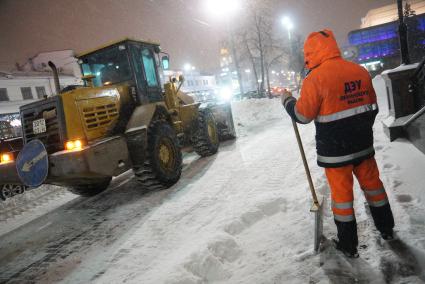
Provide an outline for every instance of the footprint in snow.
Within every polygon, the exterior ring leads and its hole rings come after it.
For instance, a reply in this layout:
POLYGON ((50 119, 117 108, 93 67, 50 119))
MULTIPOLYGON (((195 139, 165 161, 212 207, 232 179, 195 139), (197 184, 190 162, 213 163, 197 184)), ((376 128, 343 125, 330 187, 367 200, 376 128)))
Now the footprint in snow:
POLYGON ((227 233, 234 236, 239 234, 240 233, 245 229, 245 225, 239 220, 235 220, 225 225, 224 230, 227 233))
POLYGON ((241 217, 235 220, 234 220, 226 225, 225 224, 224 231, 227 233, 234 236, 239 234, 259 221, 265 217, 264 213, 260 210, 253 210, 255 211, 250 211, 246 212, 240 216, 241 217))
POLYGON ((247 226, 245 227, 250 227, 265 217, 264 213, 260 210, 253 210, 245 213, 240 217, 242 222, 247 226))
POLYGON ((396 189, 403 184, 401 181, 397 180, 393 180, 392 185, 393 189, 396 189))
POLYGON ((208 250, 216 257, 221 261, 233 262, 238 259, 242 252, 241 248, 240 247, 236 241, 232 237, 228 236, 221 236, 209 244, 208 245, 208 250))
POLYGON ((239 245, 232 237, 222 235, 217 237, 207 244, 207 248, 203 249, 192 254, 183 265, 186 271, 201 279, 203 284, 205 282, 207 283, 220 281, 224 281, 231 277, 232 273, 224 268, 224 262, 234 262, 241 256, 242 251, 239 245))
POLYGON ((287 210, 287 201, 283 198, 277 198, 277 199, 265 202, 258 205, 256 206, 267 216, 271 216, 276 214, 279 212, 286 212, 287 210))
MULTIPOLYGON (((420 283, 425 280, 423 273, 423 268, 417 258, 418 251, 414 252, 416 250, 409 246, 401 240, 397 239, 390 242, 385 242, 383 248, 390 250, 393 253, 387 254, 381 258, 380 263, 380 268, 384 276, 387 283, 395 282, 400 283, 420 283), (406 282, 402 282, 403 279, 406 282)), ((421 254, 421 259, 423 256, 421 254)))
MULTIPOLYGON (((361 256, 357 259, 350 259, 346 257, 340 252, 336 248, 331 240, 326 239, 323 244, 323 249, 320 255, 320 270, 328 278, 330 283, 385 283, 381 275, 375 272, 373 267, 365 260, 361 256)), ((310 283, 319 283, 320 279, 314 279, 321 274, 313 273, 310 280, 310 283)))
POLYGON ((406 194, 400 194, 395 196, 397 197, 396 198, 398 202, 403 203, 407 203, 412 201, 413 199, 410 195, 406 194))
POLYGON ((229 234, 233 236, 239 234, 246 229, 252 226, 256 223, 263 219, 274 215, 280 212, 287 212, 287 201, 283 198, 279 198, 264 202, 256 206, 256 208, 251 210, 244 213, 238 218, 232 221, 224 226, 224 231, 229 234))
POLYGON ((387 171, 394 170, 399 170, 399 167, 393 164, 389 163, 385 163, 383 167, 383 169, 387 171))

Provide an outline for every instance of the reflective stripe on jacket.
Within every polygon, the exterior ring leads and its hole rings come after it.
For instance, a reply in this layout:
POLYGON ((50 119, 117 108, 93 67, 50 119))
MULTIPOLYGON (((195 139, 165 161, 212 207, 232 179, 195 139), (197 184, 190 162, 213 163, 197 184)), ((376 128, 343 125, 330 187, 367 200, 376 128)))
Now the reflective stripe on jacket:
POLYGON ((372 125, 378 112, 377 101, 371 78, 367 70, 357 64, 342 59, 335 39, 331 31, 327 30, 321 32, 313 33, 308 37, 304 47, 306 65, 312 70, 304 81, 299 99, 291 98, 285 102, 285 107, 291 117, 299 123, 308 123, 314 120, 316 127, 316 137, 318 160, 318 165, 323 167, 332 168, 360 162, 374 156, 372 125))

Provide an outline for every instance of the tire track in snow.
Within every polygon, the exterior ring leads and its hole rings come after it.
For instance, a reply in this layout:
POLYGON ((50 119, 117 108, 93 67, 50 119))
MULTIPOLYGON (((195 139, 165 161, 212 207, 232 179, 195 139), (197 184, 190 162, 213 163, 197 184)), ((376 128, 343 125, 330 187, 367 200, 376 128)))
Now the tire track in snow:
MULTIPOLYGON (((244 246, 246 235, 255 227, 301 204, 307 208, 305 201, 308 187, 306 182, 302 185, 297 177, 290 174, 285 174, 285 170, 297 170, 301 164, 295 138, 288 135, 281 136, 276 133, 284 133, 285 127, 276 123, 257 135, 245 137, 238 141, 232 152, 222 152, 210 164, 207 171, 200 173, 188 173, 196 179, 185 186, 174 188, 175 192, 166 204, 157 210, 155 215, 141 225, 137 230, 148 234, 142 239, 129 242, 122 247, 131 251, 140 250, 144 260, 137 261, 137 272, 129 274, 121 272, 119 267, 128 266, 128 257, 120 259, 112 271, 108 271, 108 275, 97 279, 101 283, 113 274, 118 273, 116 277, 130 281, 141 278, 146 283, 158 283, 176 274, 189 282, 221 280, 231 281, 233 275, 231 265, 241 265, 241 259, 230 261, 215 252, 216 239, 225 239, 225 248, 238 251, 244 246), (295 194, 291 192, 294 188, 303 189, 295 194), (155 251, 161 252, 168 251, 165 255, 158 255, 155 251), (182 224, 187 224, 188 228, 182 229, 182 224), (297 151, 288 151, 289 146, 297 151), (302 201, 298 200, 297 196, 303 196, 302 201), (206 268, 212 266, 212 271, 206 268), (287 189, 289 194, 284 193, 287 189), (145 239, 149 244, 144 243, 145 239)), ((234 256, 226 256, 232 259, 239 258, 234 256)), ((134 252, 133 259, 137 258, 134 252)), ((299 218, 305 219, 305 215, 299 218)))

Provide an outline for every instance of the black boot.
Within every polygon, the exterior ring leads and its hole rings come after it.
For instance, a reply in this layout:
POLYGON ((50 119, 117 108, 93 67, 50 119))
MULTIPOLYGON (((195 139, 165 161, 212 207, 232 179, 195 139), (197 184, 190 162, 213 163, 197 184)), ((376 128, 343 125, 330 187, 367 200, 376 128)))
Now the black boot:
POLYGON ((357 248, 352 249, 348 250, 341 244, 341 242, 335 239, 333 239, 333 241, 337 250, 341 251, 346 257, 353 258, 358 258, 359 256, 357 249, 357 248))
POLYGON ((337 227, 338 235, 338 241, 334 240, 337 249, 344 253, 348 257, 355 258, 359 257, 357 249, 358 244, 357 229, 357 225, 355 220, 348 222, 342 222, 335 220, 335 223, 337 227))
POLYGON ((387 240, 391 240, 394 238, 393 236, 394 220, 391 208, 389 204, 379 207, 374 207, 370 206, 370 210, 376 227, 379 232, 380 232, 383 239, 387 240))

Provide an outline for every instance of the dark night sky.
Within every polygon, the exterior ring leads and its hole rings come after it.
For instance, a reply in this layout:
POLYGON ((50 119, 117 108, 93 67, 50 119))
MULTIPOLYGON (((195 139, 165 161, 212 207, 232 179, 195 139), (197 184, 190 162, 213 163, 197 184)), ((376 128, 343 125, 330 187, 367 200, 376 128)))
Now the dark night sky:
MULTIPOLYGON (((0 0, 0 66, 12 68, 15 62, 22 62, 39 52, 53 50, 74 49, 77 53, 126 36, 160 41, 164 50, 171 54, 173 68, 180 68, 185 62, 189 62, 201 69, 206 70, 216 68, 219 62, 218 58, 219 42, 223 28, 223 23, 209 16, 202 0, 7 0, 0 0)), ((289 15, 295 23, 297 31, 304 35, 311 31, 322 29, 326 27, 334 30, 340 43, 344 42, 349 31, 360 27, 360 17, 364 17, 369 9, 396 2, 393 0, 278 0, 273 10, 276 14, 276 24, 282 15, 289 15)), ((240 14, 234 17, 231 21, 237 21, 240 14)))

